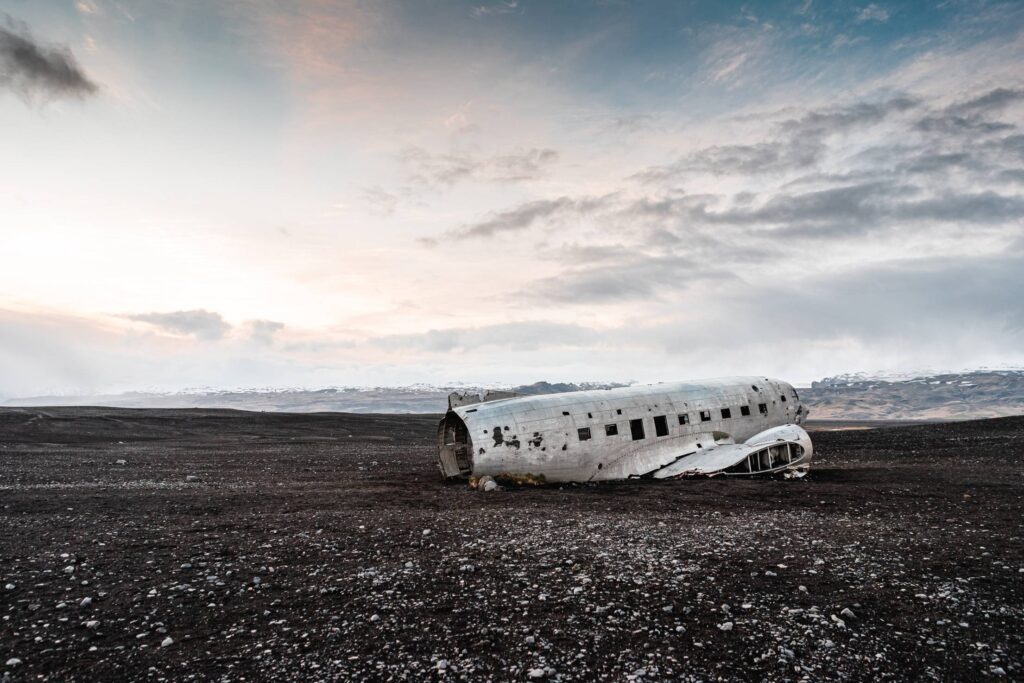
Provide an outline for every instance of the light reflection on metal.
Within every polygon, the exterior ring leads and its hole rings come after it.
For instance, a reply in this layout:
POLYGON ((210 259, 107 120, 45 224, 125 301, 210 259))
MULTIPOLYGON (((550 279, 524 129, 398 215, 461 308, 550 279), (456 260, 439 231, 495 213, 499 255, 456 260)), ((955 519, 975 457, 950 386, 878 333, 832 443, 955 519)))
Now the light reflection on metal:
POLYGON ((693 476, 745 476, 780 473, 786 476, 803 476, 814 454, 810 438, 801 425, 808 413, 790 383, 757 376, 724 378, 521 397, 507 392, 489 392, 485 396, 449 395, 449 409, 438 430, 440 471, 446 478, 491 478, 521 483, 601 481, 641 477, 659 479, 693 476))

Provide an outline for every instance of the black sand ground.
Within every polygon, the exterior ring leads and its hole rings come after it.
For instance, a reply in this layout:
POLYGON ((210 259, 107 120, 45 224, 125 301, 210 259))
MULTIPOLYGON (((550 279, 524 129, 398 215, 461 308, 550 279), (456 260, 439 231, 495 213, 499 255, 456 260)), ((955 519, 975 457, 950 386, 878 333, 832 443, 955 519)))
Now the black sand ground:
POLYGON ((814 434, 817 462, 805 481, 719 479, 538 489, 479 493, 440 483, 432 458, 436 418, 420 416, 315 415, 73 408, 0 410, 0 677, 61 680, 529 679, 870 680, 1024 678, 1024 418, 814 434))

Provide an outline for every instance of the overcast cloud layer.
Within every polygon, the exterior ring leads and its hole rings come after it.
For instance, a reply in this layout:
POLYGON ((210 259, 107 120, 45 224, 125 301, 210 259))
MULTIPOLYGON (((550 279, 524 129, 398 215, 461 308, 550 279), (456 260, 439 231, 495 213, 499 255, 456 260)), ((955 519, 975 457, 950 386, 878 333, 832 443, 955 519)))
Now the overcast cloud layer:
POLYGON ((652 381, 739 373, 774 374, 799 383, 838 372, 1024 365, 1024 7, 1015 2, 877 3, 575 3, 229 2, 216 5, 93 1, 58 7, 0 0, 0 111, 0 125, 12 134, 0 182, 0 396, 197 387, 301 386, 557 380, 652 381))

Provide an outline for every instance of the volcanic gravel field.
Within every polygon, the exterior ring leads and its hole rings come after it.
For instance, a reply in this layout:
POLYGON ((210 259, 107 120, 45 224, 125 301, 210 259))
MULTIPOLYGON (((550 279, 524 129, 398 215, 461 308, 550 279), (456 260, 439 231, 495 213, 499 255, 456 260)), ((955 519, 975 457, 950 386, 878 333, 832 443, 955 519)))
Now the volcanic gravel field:
POLYGON ((437 416, 248 413, 235 411, 30 408, 0 411, 0 675, 15 680, 553 680, 919 680, 1024 679, 1024 418, 815 433, 816 462, 805 480, 710 479, 515 489, 484 493, 441 483, 433 458, 437 416))

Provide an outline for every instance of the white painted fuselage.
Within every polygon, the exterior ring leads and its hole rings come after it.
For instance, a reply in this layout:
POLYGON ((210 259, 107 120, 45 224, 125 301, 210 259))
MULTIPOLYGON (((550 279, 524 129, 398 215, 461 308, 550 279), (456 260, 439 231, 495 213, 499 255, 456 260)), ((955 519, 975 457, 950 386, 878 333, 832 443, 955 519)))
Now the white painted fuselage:
POLYGON ((471 401, 454 393, 449 399, 450 409, 439 425, 439 463, 445 477, 520 477, 551 482, 592 481, 646 477, 661 478, 717 473, 741 475, 806 471, 813 453, 809 435, 799 426, 808 414, 792 385, 775 379, 752 376, 633 386, 611 389, 471 401))

